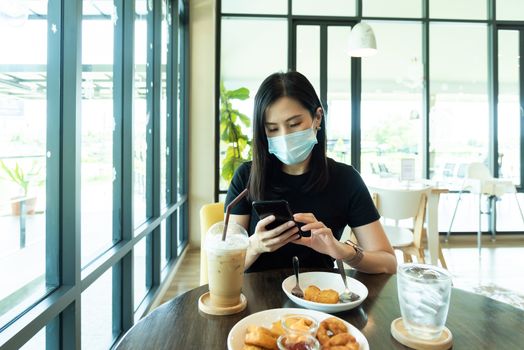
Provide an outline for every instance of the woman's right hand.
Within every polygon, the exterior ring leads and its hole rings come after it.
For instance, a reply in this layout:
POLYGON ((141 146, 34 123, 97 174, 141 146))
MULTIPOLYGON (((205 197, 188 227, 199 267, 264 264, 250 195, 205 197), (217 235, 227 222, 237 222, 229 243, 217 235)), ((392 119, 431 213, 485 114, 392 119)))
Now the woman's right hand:
POLYGON ((287 222, 271 230, 266 230, 266 226, 275 220, 275 215, 271 215, 257 222, 254 234, 250 236, 250 245, 249 249, 251 254, 257 256, 266 252, 273 252, 286 244, 299 238, 298 228, 294 222, 292 221, 287 222))

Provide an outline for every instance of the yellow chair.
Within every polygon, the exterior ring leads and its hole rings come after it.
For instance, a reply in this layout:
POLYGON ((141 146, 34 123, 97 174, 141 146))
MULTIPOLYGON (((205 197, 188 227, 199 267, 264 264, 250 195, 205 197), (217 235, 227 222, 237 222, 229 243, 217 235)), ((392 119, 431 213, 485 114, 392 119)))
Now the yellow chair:
POLYGON ((208 284, 207 264, 207 260, 204 248, 205 237, 206 233, 211 226, 216 223, 224 220, 224 203, 219 202, 217 203, 212 203, 203 205, 200 211, 201 246, 200 283, 200 285, 208 284))

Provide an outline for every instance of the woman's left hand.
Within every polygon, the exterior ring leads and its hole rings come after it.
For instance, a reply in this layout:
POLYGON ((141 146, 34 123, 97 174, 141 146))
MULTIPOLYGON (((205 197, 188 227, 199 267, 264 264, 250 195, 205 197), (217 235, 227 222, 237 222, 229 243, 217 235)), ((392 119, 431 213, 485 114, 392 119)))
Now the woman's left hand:
POLYGON ((325 226, 322 222, 318 221, 312 213, 298 213, 293 215, 294 221, 305 224, 299 229, 304 232, 311 231, 311 237, 302 237, 298 240, 292 241, 292 243, 307 246, 321 253, 326 254, 336 259, 344 258, 347 254, 345 245, 339 241, 334 237, 331 229, 325 226))

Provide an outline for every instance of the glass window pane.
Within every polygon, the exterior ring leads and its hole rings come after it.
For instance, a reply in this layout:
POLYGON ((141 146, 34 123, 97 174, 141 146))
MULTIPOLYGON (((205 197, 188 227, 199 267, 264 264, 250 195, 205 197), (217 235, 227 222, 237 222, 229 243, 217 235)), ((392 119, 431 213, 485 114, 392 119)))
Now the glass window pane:
POLYGON ((104 350, 110 348, 113 342, 112 318, 113 310, 113 297, 112 268, 107 271, 82 293, 81 302, 81 341, 82 349, 104 350))
POLYGON ((387 0, 366 0, 362 2, 363 16, 378 17, 403 17, 420 18, 422 15, 422 0, 399 0, 395 1, 387 0))
POLYGON ((346 27, 330 26, 328 29, 328 70, 327 103, 326 119, 328 155, 338 161, 351 164, 351 72, 350 64, 351 60, 347 53, 346 45, 351 27, 346 27))
POLYGON ((146 0, 135 0, 135 24, 134 51, 135 55, 134 70, 133 115, 133 215, 135 228, 139 226, 147 220, 147 187, 148 183, 147 174, 147 143, 146 139, 147 135, 150 116, 148 110, 147 96, 150 91, 146 85, 147 81, 147 71, 146 69, 148 46, 147 7, 146 0))
POLYGON ((521 133, 521 116, 524 115, 520 103, 520 81, 519 77, 521 69, 519 51, 519 31, 500 30, 498 33, 498 47, 499 51, 498 58, 499 89, 498 104, 498 147, 499 177, 513 181, 515 184, 520 185, 520 175, 521 155, 520 151, 521 133))
POLYGON ((429 1, 430 8, 429 9, 429 14, 431 18, 461 19, 487 19, 487 7, 486 0, 440 0, 436 1, 429 1))
POLYGON ((147 293, 146 280, 146 241, 147 237, 144 237, 140 242, 135 245, 133 249, 133 253, 134 285, 134 309, 137 309, 147 293))
POLYGON ((47 82, 47 23, 46 16, 47 12, 46 1, 22 1, 9 3, 12 11, 22 11, 22 16, 16 17, 0 16, 0 118, 0 293, 0 328, 33 302, 46 293, 46 245, 46 182, 47 82), (44 17, 30 16, 32 9, 44 17))
POLYGON ((430 176, 438 180, 451 177, 459 177, 458 170, 461 164, 466 164, 477 161, 484 162, 488 159, 489 121, 488 86, 487 81, 487 25, 468 24, 447 24, 441 23, 430 25, 430 92, 430 147, 429 152, 430 176))
POLYGON ((296 70, 306 76, 314 87, 318 96, 320 96, 320 26, 299 25, 296 29, 296 70))
POLYGON ((410 158, 415 159, 416 173, 417 177, 422 177, 422 103, 423 69, 421 56, 422 28, 421 23, 400 23, 372 22, 372 26, 377 36, 381 38, 379 54, 362 60, 361 149, 361 173, 366 177, 374 176, 398 178, 402 158, 410 158))
POLYGON ((113 244, 112 230, 113 192, 114 169, 113 164, 113 132, 114 128, 113 105, 113 49, 114 25, 110 17, 85 17, 85 12, 82 22, 82 93, 81 114, 82 118, 81 153, 81 208, 82 238, 81 242, 82 256, 82 265, 86 264, 113 244))
POLYGON ((287 14, 287 6, 288 0, 252 0, 248 1, 242 0, 222 0, 222 13, 235 13, 258 14, 287 14))
POLYGON ((496 0, 496 16, 498 20, 524 20, 524 1, 520 0, 496 0))
POLYGON ((314 0, 292 0, 292 11, 293 15, 302 15, 325 16, 356 16, 356 0, 326 0, 322 1, 314 0))
MULTIPOLYGON (((254 96, 262 81, 269 75, 277 71, 285 71, 287 66, 287 21, 279 19, 241 19, 223 18, 221 36, 221 79, 226 90, 234 90, 246 87, 249 91, 249 98, 244 100, 237 99, 221 100, 222 104, 231 103, 232 108, 245 115, 249 121, 248 123, 237 122, 245 136, 251 139, 252 134, 250 122, 253 111, 254 96)), ((227 189, 233 172, 222 165, 232 160, 232 157, 225 157, 229 148, 231 154, 235 154, 233 150, 236 144, 233 139, 222 139, 220 145, 220 170, 221 174, 220 185, 221 190, 227 189)), ((248 144, 241 153, 243 159, 250 159, 248 144)), ((227 113, 222 113, 221 123, 228 123, 227 113)))

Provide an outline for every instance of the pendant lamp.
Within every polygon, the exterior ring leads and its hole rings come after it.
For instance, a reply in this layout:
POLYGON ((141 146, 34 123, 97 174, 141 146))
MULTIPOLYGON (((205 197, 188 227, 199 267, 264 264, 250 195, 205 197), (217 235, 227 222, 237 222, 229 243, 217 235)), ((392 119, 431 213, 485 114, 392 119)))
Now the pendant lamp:
POLYGON ((368 57, 376 54, 378 50, 377 51, 376 39, 373 30, 370 25, 364 22, 360 22, 353 27, 349 35, 348 48, 348 52, 350 56, 357 57, 368 57))

